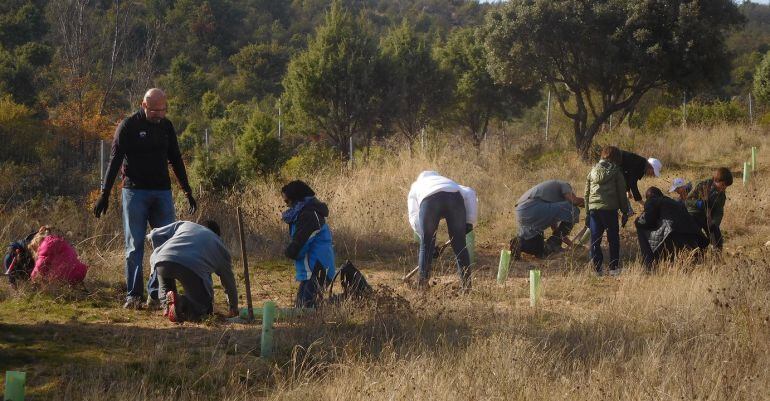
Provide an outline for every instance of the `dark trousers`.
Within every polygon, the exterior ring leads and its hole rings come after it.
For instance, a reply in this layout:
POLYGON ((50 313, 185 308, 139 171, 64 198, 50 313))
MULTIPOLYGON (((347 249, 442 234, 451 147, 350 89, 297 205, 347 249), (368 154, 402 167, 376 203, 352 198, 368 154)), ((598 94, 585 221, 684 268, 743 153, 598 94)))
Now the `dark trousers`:
POLYGON ((652 270, 653 266, 663 258, 672 257, 679 251, 686 249, 705 249, 709 242, 700 235, 696 234, 672 233, 667 237, 662 246, 660 246, 656 252, 653 252, 648 236, 650 231, 643 229, 637 227, 637 235, 643 264, 648 271, 652 270))
POLYGON ((419 255, 419 263, 420 279, 425 280, 429 279, 435 243, 435 234, 440 220, 445 218, 448 229, 451 245, 457 260, 458 273, 465 284, 470 278, 470 262, 468 250, 466 246, 466 212, 463 197, 459 192, 439 192, 423 199, 420 205, 420 221, 417 223, 421 225, 423 234, 421 239, 419 255))
POLYGON ((705 216, 693 216, 696 222, 711 243, 712 234, 714 239, 712 244, 716 249, 721 250, 723 247, 723 237, 719 225, 714 224, 712 223, 709 227, 705 216))
POLYGON ((300 308, 314 308, 323 300, 323 292, 326 286, 326 270, 320 264, 316 264, 310 279, 306 280, 300 282, 295 301, 295 307, 300 308))
POLYGON ((589 227, 591 234, 590 256, 595 269, 598 273, 602 270, 603 254, 601 247, 602 238, 606 230, 609 247, 610 260, 608 265, 611 270, 619 268, 620 249, 619 224, 617 210, 591 210, 589 214, 589 227))
POLYGON ((184 320, 198 320, 207 315, 213 313, 213 300, 201 278, 188 268, 182 265, 172 262, 158 262, 155 266, 159 284, 159 298, 161 305, 165 308, 167 304, 166 295, 168 291, 177 291, 176 282, 178 279, 184 289, 184 296, 177 296, 177 305, 175 305, 175 313, 184 320))
POLYGON ((521 251, 539 258, 543 258, 560 250, 562 246, 563 242, 562 238, 567 237, 574 226, 574 224, 570 222, 560 222, 557 228, 547 240, 545 240, 544 235, 540 234, 530 239, 525 239, 519 236, 521 251))

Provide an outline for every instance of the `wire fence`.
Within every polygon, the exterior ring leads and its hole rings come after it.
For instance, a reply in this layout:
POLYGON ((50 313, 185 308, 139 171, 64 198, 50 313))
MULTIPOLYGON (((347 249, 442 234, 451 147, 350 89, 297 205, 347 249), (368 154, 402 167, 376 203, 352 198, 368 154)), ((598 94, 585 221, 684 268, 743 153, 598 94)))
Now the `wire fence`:
MULTIPOLYGON (((77 138, 59 135, 50 130, 42 140, 44 150, 30 148, 22 151, 0 156, 0 175, 15 177, 22 176, 24 180, 12 179, 11 184, 0 179, 0 197, 6 199, 15 194, 26 197, 32 194, 42 194, 46 196, 67 196, 82 197, 100 188, 106 177, 106 170, 108 166, 112 141, 108 139, 88 138, 77 138), (8 161, 16 162, 9 165, 8 161)), ((749 94, 732 98, 729 102, 738 105, 743 115, 740 121, 754 127, 770 109, 749 94)), ((549 95, 542 114, 542 124, 539 128, 547 141, 554 135, 553 119, 556 113, 553 99, 549 95)), ((694 97, 683 98, 681 106, 683 125, 687 124, 690 105, 694 97)), ((207 155, 209 141, 217 134, 207 129, 201 133, 207 155)), ((349 168, 353 167, 354 144, 351 137, 346 150, 350 160, 349 168)), ((15 138, 7 137, 0 130, 0 143, 9 144, 14 143, 15 138)), ((425 148, 428 139, 423 128, 419 138, 420 148, 425 148)), ((185 156, 187 160, 193 156, 192 152, 186 152, 185 156)))

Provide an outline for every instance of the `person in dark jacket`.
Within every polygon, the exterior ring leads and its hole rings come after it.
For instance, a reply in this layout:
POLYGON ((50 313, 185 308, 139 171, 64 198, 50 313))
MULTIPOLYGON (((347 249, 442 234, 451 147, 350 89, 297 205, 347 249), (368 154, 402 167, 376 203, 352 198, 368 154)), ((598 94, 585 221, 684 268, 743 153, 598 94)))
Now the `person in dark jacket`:
POLYGON ((726 190, 733 182, 733 176, 729 169, 722 167, 715 170, 712 178, 698 183, 690 192, 687 197, 686 204, 688 212, 692 215, 699 227, 704 231, 712 245, 718 250, 721 250, 723 246, 723 238, 720 227, 724 214, 724 209, 726 202, 726 190))
POLYGON ((694 220, 689 214, 683 203, 665 196, 659 188, 652 186, 646 192, 644 210, 635 222, 642 260, 644 265, 649 272, 662 257, 672 256, 678 251, 685 249, 705 249, 708 243, 707 239, 700 232, 699 228, 694 220))
POLYGON ((315 307, 322 299, 323 291, 335 276, 334 253, 331 232, 326 222, 329 212, 327 205, 319 201, 315 196, 315 192, 303 181, 293 181, 282 187, 281 191, 284 201, 289 208, 281 214, 283 221, 289 225, 290 242, 285 250, 285 255, 294 261, 295 267, 295 279, 300 283, 296 298, 296 307, 315 307))
MULTIPOLYGON (((176 221, 168 168, 170 164, 190 206, 189 213, 194 214, 197 207, 189 182, 173 125, 165 116, 167 109, 166 95, 161 89, 153 88, 145 94, 140 110, 122 121, 115 133, 112 145, 111 157, 101 194, 94 208, 94 215, 98 218, 107 211, 111 189, 120 169, 122 176, 122 201, 126 259, 125 270, 127 285, 125 308, 141 308, 143 299, 143 268, 144 242, 147 224, 154 228, 163 227, 176 221)), ((148 305, 160 306, 158 299, 158 283, 154 270, 148 282, 148 305)))
POLYGON ((636 202, 642 202, 642 196, 638 187, 638 181, 646 176, 653 177, 659 177, 662 168, 662 164, 658 159, 652 158, 647 159, 637 154, 631 152, 620 150, 621 160, 620 165, 626 185, 626 191, 628 194, 629 198, 633 198, 636 202))

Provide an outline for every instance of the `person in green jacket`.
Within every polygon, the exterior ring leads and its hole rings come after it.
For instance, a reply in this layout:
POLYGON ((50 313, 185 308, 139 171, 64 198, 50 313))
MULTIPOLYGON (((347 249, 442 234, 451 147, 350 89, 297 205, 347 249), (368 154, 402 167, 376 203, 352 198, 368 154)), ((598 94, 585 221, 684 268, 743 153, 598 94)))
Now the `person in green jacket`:
POLYGON ((723 244, 723 239, 720 227, 722 219, 724 215, 724 208, 726 201, 726 190, 733 182, 733 176, 729 169, 725 167, 721 167, 715 170, 711 179, 704 180, 696 184, 687 196, 685 203, 690 214, 709 239, 711 244, 717 249, 721 251, 723 244))
POLYGON ((610 254, 609 267, 609 275, 616 275, 620 273, 619 261, 620 257, 620 242, 618 216, 618 210, 622 212, 622 226, 625 226, 628 219, 629 202, 626 193, 626 186, 622 171, 619 166, 620 162, 620 150, 613 146, 607 146, 602 149, 601 159, 592 169, 588 175, 585 188, 585 201, 587 213, 587 222, 591 235, 590 256, 597 274, 602 275, 603 254, 601 247, 601 243, 604 232, 606 231, 610 254))

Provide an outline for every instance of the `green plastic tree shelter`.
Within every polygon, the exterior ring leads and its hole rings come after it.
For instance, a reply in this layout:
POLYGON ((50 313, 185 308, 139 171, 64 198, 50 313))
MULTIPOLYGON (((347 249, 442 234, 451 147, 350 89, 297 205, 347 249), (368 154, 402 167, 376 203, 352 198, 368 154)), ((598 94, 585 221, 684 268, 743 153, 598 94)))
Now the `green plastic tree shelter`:
POLYGON ((541 293, 541 270, 530 270, 530 306, 534 307, 538 304, 541 293))
POLYGON ((25 391, 26 373, 18 371, 6 371, 4 401, 23 401, 25 396, 25 391))
POLYGON ((757 149, 756 147, 752 147, 751 150, 751 168, 752 172, 756 171, 757 157, 757 149))
POLYGON ((274 301, 268 301, 264 303, 262 318, 261 352, 260 356, 267 359, 273 355, 273 334, 274 330, 273 325, 276 312, 276 305, 274 301))
POLYGON ((471 230, 466 236, 466 247, 468 251, 469 255, 470 263, 471 265, 475 264, 476 259, 475 246, 475 230, 471 230))
POLYGON ((744 162, 743 171, 743 184, 744 186, 748 184, 750 177, 749 162, 744 162))
POLYGON ((510 250, 501 250, 500 259, 497 277, 497 284, 503 284, 506 280, 508 276, 511 256, 510 250))

